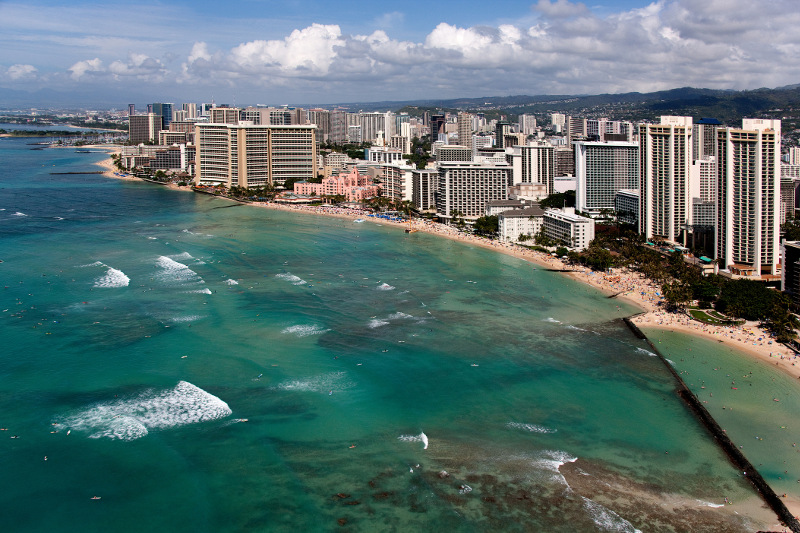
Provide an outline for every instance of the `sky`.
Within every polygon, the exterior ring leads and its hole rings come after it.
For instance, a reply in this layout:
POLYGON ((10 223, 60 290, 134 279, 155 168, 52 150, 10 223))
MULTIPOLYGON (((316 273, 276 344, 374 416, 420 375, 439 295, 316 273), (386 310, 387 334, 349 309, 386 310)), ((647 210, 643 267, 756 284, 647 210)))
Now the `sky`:
POLYGON ((800 83, 800 2, 796 0, 602 0, 598 3, 563 0, 453 0, 382 2, 301 0, 174 0, 100 3, 83 0, 0 0, 0 100, 45 89, 57 92, 65 104, 95 100, 124 108, 129 103, 168 102, 291 105, 517 95, 647 92, 686 86, 719 89, 751 89, 800 83))

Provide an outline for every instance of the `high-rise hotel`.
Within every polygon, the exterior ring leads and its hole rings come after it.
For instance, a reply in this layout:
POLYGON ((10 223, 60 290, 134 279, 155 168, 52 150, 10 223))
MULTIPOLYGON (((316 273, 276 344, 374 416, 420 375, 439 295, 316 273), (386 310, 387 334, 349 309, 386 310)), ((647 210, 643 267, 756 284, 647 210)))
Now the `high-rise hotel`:
POLYGON ((640 155, 640 216, 639 231, 647 238, 659 238, 672 242, 682 241, 685 245, 686 226, 691 223, 691 195, 690 176, 692 152, 692 117, 662 116, 660 124, 642 124, 639 129, 640 155))
POLYGON ((734 274, 753 276, 776 275, 779 262, 780 153, 781 133, 781 120, 743 119, 742 129, 718 128, 717 133, 717 182, 718 192, 717 233, 716 248, 720 267, 729 269, 734 274))
POLYGON ((196 185, 254 187, 270 185, 282 185, 286 179, 305 180, 316 176, 317 166, 317 148, 315 136, 316 125, 266 125, 210 123, 198 123, 196 127, 196 171, 195 181, 196 185))

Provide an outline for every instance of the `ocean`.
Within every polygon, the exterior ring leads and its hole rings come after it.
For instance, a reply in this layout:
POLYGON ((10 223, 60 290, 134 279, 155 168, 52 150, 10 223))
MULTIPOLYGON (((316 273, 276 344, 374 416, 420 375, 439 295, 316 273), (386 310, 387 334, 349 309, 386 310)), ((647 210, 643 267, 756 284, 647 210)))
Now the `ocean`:
MULTIPOLYGON (((522 260, 423 233, 406 234, 391 227, 241 205, 213 197, 88 174, 51 174, 55 172, 95 172, 104 154, 35 146, 40 139, 0 138, 0 259, 3 348, 0 360, 0 472, 4 530, 13 531, 417 531, 748 531, 775 526, 776 520, 674 393, 674 381, 661 362, 621 322, 636 309, 562 276, 522 260)), ((686 337, 674 336, 670 358, 676 359, 686 337)), ((695 353, 716 357, 712 342, 695 353)), ((795 392, 780 409, 800 403, 795 392)))

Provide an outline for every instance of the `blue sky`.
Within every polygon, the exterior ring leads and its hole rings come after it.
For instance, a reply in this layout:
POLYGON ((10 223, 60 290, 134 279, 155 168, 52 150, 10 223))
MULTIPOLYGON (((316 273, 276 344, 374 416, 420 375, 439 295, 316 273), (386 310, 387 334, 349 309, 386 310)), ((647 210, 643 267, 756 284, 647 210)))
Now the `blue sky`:
POLYGON ((472 0, 409 1, 389 4, 346 1, 290 0, 280 2, 253 0, 223 2, 206 0, 124 3, 0 0, 0 89, 32 92, 46 87, 65 92, 65 99, 141 104, 152 101, 215 101, 242 104, 302 104, 528 94, 576 94, 659 90, 684 86, 735 89, 781 86, 800 82, 800 10, 796 0, 677 0, 607 0, 601 3, 546 0, 493 2, 472 0))

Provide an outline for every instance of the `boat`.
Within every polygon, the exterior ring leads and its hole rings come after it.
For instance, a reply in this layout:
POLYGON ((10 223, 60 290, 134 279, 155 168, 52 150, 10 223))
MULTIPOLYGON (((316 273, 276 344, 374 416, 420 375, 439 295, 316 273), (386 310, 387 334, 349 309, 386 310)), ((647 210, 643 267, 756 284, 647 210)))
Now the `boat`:
POLYGON ((94 496, 89 499, 94 500, 99 500, 102 498, 98 496, 94 496))

